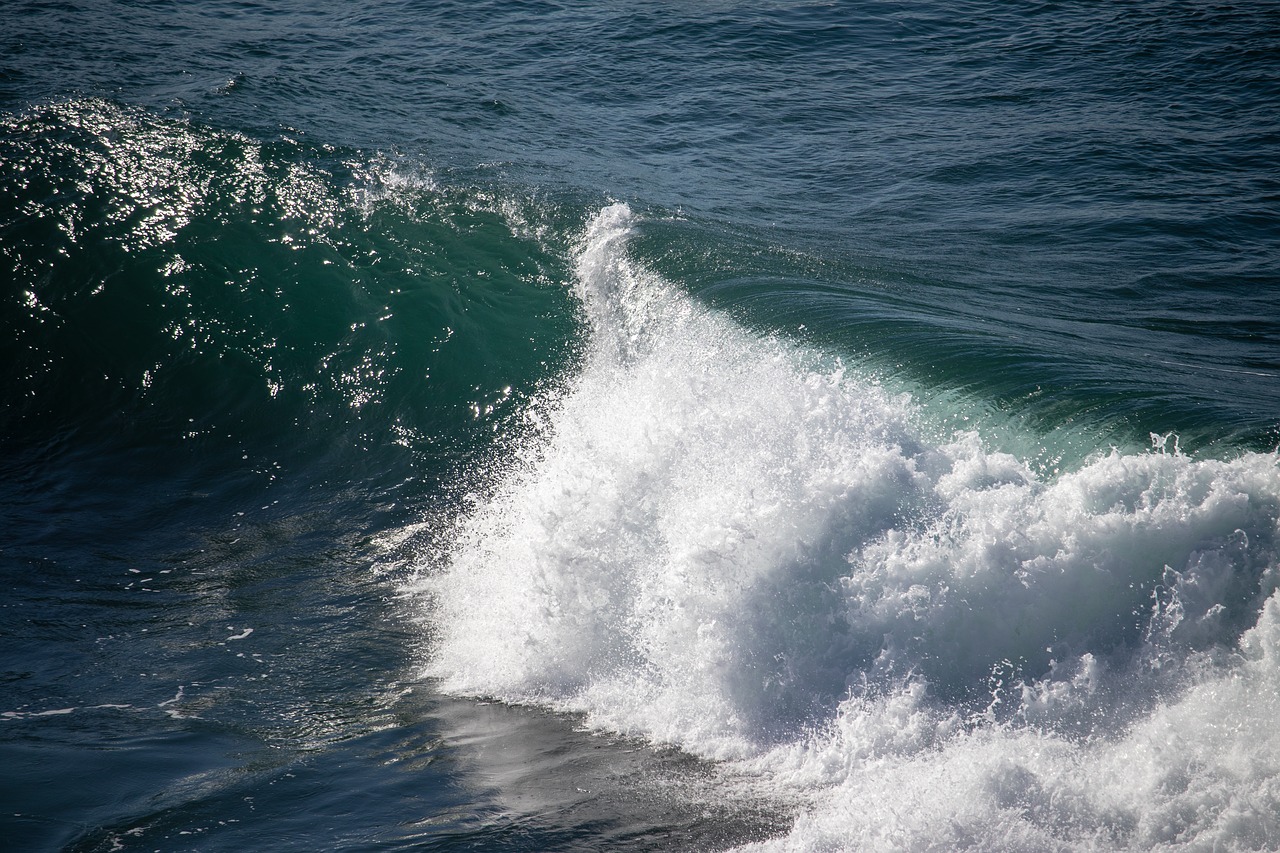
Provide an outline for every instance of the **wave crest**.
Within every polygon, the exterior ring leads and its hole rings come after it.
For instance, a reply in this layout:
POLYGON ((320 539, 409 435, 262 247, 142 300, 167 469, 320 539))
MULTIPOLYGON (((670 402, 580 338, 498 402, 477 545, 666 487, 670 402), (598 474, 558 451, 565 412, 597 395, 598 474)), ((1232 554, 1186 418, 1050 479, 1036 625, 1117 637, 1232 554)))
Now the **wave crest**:
MULTIPOLYGON (((912 399, 783 340, 756 337, 696 304, 625 254, 634 221, 626 205, 612 205, 590 222, 577 257, 578 292, 592 327, 593 349, 581 374, 551 407, 546 438, 459 527, 443 567, 426 575, 436 638, 428 671, 449 691, 583 712, 589 724, 669 743, 703 756, 739 760, 784 796, 805 792, 816 811, 797 825, 793 846, 823 850, 842 837, 854 847, 893 847, 864 834, 876 826, 947 835, 925 817, 950 810, 973 838, 1044 838, 1158 840, 1139 826, 1142 803, 1118 800, 1104 809, 1075 781, 1028 782, 1088 761, 1090 774, 1122 773, 1117 757, 1145 726, 1191 733, 1196 697, 1236 678, 1276 679, 1267 626, 1275 619, 1280 472, 1275 456, 1247 454, 1233 460, 1196 460, 1160 447, 1138 455, 1114 451, 1048 480, 1014 456, 986 449, 976 431, 930 443, 912 399), (918 826, 849 815, 907 789, 935 799, 918 826), (969 801, 938 797, 947 774, 963 780, 969 801), (1018 763, 1035 742, 1045 757, 1018 763), (1026 797, 1058 804, 1042 813, 1026 797), (1061 805, 1059 789, 1080 802, 1061 805)), ((1250 714, 1214 701, 1213 713, 1250 714)), ((1280 760, 1259 771, 1274 781, 1280 760)))

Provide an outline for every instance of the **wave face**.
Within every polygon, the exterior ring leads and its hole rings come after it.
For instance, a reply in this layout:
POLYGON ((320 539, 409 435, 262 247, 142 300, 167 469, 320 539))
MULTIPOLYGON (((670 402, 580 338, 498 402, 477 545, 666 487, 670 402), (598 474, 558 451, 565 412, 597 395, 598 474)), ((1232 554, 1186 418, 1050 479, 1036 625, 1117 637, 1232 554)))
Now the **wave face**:
POLYGON ((433 640, 427 671, 448 692, 583 713, 588 727, 637 735, 724 762, 725 778, 799 809, 792 833, 760 849, 1263 849, 1280 834, 1280 674, 1280 469, 1274 454, 1242 453, 1230 459, 1191 459, 1163 436, 1146 452, 1110 450, 1056 473, 987 444, 983 430, 941 431, 912 398, 870 374, 776 337, 755 335, 703 307, 630 255, 627 242, 640 225, 627 206, 614 203, 591 219, 576 251, 575 284, 591 334, 582 369, 562 390, 529 404, 524 443, 453 533, 447 548, 421 577, 433 640))
POLYGON ((0 446, 14 471, 39 458, 72 459, 68 472, 84 471, 86 460, 143 453, 150 470, 219 483, 243 468, 248 481, 281 475, 394 491, 406 480, 446 489, 453 465, 490 441, 493 425, 528 391, 571 358, 574 322, 568 295, 548 282, 561 278, 562 260, 540 249, 528 200, 441 182, 419 161, 311 143, 298 131, 267 142, 99 99, 79 99, 0 118, 0 259, 9 281, 0 303, 0 357, 8 367, 0 382, 0 446))

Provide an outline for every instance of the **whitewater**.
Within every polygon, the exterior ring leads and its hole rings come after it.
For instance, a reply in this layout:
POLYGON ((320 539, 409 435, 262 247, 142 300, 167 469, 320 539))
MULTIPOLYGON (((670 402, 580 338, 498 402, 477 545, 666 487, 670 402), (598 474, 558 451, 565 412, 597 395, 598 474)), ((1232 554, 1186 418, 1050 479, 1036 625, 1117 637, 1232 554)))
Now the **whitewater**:
POLYGON ((163 3, 9 0, 0 7, 0 366, 0 848, 37 851, 386 851, 1035 850, 1277 850, 1276 650, 1280 413, 1280 30, 1277 4, 770 1, 765 3, 163 3))
POLYGON ((576 714, 586 730, 628 734, 714 761, 725 791, 767 798, 796 814, 790 833, 752 850, 1261 850, 1280 846, 1280 464, 1274 452, 1201 459, 1182 452, 1174 435, 1153 435, 1150 448, 1101 447, 1078 463, 1046 464, 1056 455, 1033 435, 997 446, 1010 427, 977 419, 962 431, 878 372, 775 334, 757 333, 704 306, 631 256, 627 242, 644 224, 625 204, 611 204, 591 218, 575 251, 575 290, 589 334, 576 374, 533 398, 477 479, 469 510, 421 562, 410 589, 419 598, 428 639, 423 674, 445 692, 576 714))

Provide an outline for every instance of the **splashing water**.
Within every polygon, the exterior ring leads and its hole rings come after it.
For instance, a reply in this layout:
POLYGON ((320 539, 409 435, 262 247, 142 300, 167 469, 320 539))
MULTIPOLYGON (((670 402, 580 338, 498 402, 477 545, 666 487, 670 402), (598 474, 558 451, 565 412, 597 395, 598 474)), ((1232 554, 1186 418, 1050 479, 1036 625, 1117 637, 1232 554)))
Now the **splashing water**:
POLYGON ((768 846, 786 849, 1076 849, 1226 844, 1246 850, 1280 839, 1280 738, 1270 723, 1280 709, 1280 599, 1276 599, 1280 469, 1273 454, 1195 461, 1161 438, 1146 454, 1112 451, 1048 480, 1013 455, 988 449, 976 431, 931 442, 914 401, 834 361, 775 338, 754 336, 697 304, 626 255, 635 217, 616 203, 589 222, 577 254, 576 288, 593 335, 585 366, 568 388, 537 410, 546 426, 457 530, 440 569, 423 572, 435 640, 427 670, 447 691, 583 713, 588 725, 636 735, 727 762, 725 773, 803 808, 791 835, 768 846))

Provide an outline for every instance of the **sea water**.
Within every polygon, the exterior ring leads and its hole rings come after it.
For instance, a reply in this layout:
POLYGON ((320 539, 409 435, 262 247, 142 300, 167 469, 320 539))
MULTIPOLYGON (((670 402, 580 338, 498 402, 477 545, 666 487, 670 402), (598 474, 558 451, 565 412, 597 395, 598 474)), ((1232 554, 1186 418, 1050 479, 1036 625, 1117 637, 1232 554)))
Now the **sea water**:
POLYGON ((0 838, 17 850, 480 849, 1086 850, 1273 849, 1280 845, 1280 299, 1277 295, 1280 11, 1275 5, 782 3, 746 5, 34 3, 0 9, 0 358, 4 364, 0 435, 0 767, 0 838))

